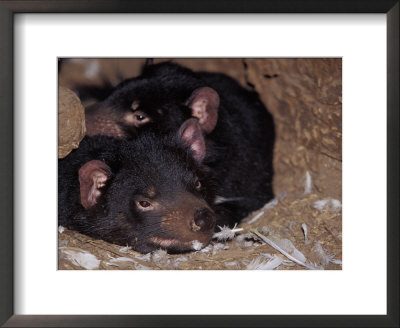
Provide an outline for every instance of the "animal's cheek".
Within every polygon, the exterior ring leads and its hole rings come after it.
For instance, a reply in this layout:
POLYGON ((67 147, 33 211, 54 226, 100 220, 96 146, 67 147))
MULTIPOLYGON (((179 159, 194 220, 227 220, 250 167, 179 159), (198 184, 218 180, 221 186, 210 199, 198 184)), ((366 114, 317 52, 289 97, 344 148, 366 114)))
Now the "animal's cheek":
POLYGON ((91 119, 87 119, 86 122, 86 134, 90 136, 97 135, 104 135, 116 137, 125 137, 124 133, 121 128, 115 121, 116 120, 100 116, 91 119))

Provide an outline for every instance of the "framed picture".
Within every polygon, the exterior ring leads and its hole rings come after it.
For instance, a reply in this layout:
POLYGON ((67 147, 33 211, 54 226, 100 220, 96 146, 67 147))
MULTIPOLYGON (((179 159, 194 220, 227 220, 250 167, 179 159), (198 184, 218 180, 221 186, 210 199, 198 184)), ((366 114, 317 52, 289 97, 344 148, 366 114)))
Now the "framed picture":
POLYGON ((59 251, 58 270, 87 268, 109 270, 208 270, 283 269, 342 270, 341 174, 342 140, 341 111, 342 87, 342 58, 152 58, 59 58, 59 145, 59 251), (106 173, 103 168, 112 171, 112 176, 105 175, 105 184, 101 187, 95 203, 88 203, 89 196, 77 192, 93 181, 84 179, 88 172, 106 173), (124 143, 113 145, 104 137, 127 141, 135 160, 121 147, 124 143), (186 142, 193 147, 193 156, 178 156, 186 142), (188 139, 179 132, 188 127, 201 133, 188 139), (101 143, 104 150, 89 160, 85 149, 97 149, 101 143), (106 216, 96 215, 94 230, 91 212, 107 207, 106 216), (293 263, 283 262, 279 249, 292 259, 293 263), (118 206, 118 217, 128 219, 114 221, 114 206, 118 206), (198 163, 188 170, 191 157, 198 163), (292 91, 299 85, 306 85, 305 90, 292 91), (125 159, 114 163, 116 154, 125 159), (119 201, 104 201, 116 195, 119 201), (322 95, 315 96, 315 90, 324 90, 322 95), (119 178, 126 170, 130 172, 124 179, 119 178), (83 264, 81 257, 94 260, 83 264), (184 177, 196 175, 196 182, 184 177), (175 146, 164 147, 167 140, 175 146), (124 194, 127 199, 122 209, 124 194), (125 181, 121 190, 119 181, 125 181), (240 183, 245 176, 246 184, 240 183))
MULTIPOLYGON (((95 1, 88 3, 72 3, 68 1, 1 1, 0 5, 1 37, 1 99, 1 212, 1 242, 0 319, 3 326, 116 326, 171 325, 296 326, 361 325, 398 326, 398 204, 398 72, 398 2, 356 1, 339 5, 334 2, 231 2, 186 4, 182 2, 95 1), (278 162, 273 163, 277 173, 275 215, 264 216, 271 205, 246 217, 244 227, 260 229, 266 224, 279 231, 279 235, 292 235, 302 251, 306 250, 307 224, 313 220, 303 208, 313 208, 321 222, 321 234, 315 229, 309 232, 313 247, 321 242, 331 261, 324 264, 307 261, 306 268, 333 269, 327 271, 241 270, 261 268, 281 253, 266 256, 271 246, 262 238, 275 235, 270 229, 257 238, 242 240, 254 246, 252 256, 238 262, 231 250, 247 247, 238 240, 223 244, 225 251, 212 244, 209 252, 220 252, 221 258, 202 266, 205 255, 195 255, 192 262, 200 266, 181 264, 192 255, 169 257, 164 264, 155 260, 134 262, 131 251, 146 253, 145 249, 122 250, 122 245, 97 255, 100 265, 80 270, 86 266, 71 258, 71 250, 90 251, 87 245, 105 246, 97 241, 57 224, 57 174, 64 172, 56 165, 57 135, 62 129, 57 123, 58 86, 71 88, 86 102, 95 94, 80 92, 78 83, 67 75, 80 65, 87 78, 94 72, 104 72, 102 65, 120 59, 131 61, 121 71, 124 78, 141 75, 140 71, 128 73, 129 67, 145 65, 145 58, 154 58, 156 67, 166 59, 197 72, 203 70, 226 74, 237 81, 246 92, 257 92, 276 121, 278 162), (304 145, 320 149, 329 160, 313 162, 304 145), (292 187, 297 201, 284 203, 283 199, 292 187), (320 238, 324 233, 337 245, 332 248, 320 238), (300 169, 284 171, 279 161, 300 169), (335 185, 334 166, 329 163, 340 163, 335 185), (331 128, 338 139, 325 137, 331 128), (342 263, 342 201, 343 205, 343 268, 342 263), (147 267, 167 270, 133 271, 147 267), (318 66, 325 75, 312 75, 318 66), (317 97, 320 106, 313 105, 312 97, 317 97), (342 153, 343 157, 343 202, 342 197, 342 153), (290 220, 291 209, 298 220, 290 220), (341 144, 343 107, 343 149, 341 144), (299 164, 305 157, 309 166, 299 164)), ((193 93, 185 103, 197 119, 193 104, 204 89, 193 93)), ((140 104, 129 100, 135 112, 140 104)), ((80 191, 82 206, 88 206, 80 191)), ((148 200, 138 204, 147 207, 148 200)))

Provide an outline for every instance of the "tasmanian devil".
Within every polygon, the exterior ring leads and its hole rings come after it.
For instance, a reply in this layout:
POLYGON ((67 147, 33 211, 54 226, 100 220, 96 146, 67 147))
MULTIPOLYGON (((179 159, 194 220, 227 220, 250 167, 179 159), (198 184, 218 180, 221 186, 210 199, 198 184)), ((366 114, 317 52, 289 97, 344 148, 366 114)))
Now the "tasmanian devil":
POLYGON ((206 163, 217 181, 217 197, 216 202, 221 204, 220 211, 225 212, 223 224, 233 225, 252 211, 259 208, 273 197, 272 180, 273 176, 272 157, 275 136, 273 118, 260 100, 257 93, 243 88, 235 81, 224 74, 212 73, 197 73, 176 64, 168 62, 145 67, 142 74, 138 77, 123 81, 103 100, 86 109, 87 134, 92 135, 101 134, 127 138, 134 137, 144 130, 158 131, 162 132, 177 131, 182 123, 190 118, 196 118, 203 133, 206 137, 207 149, 206 163))
POLYGON ((218 205, 215 205, 216 185, 212 178, 212 172, 204 163, 206 155, 206 145, 198 122, 194 119, 189 119, 183 123, 177 132, 160 134, 153 131, 144 131, 136 138, 128 140, 104 136, 85 137, 78 148, 72 152, 65 158, 59 160, 58 197, 59 224, 93 237, 122 245, 127 245, 138 251, 145 253, 161 248, 166 249, 170 252, 180 252, 198 249, 207 245, 211 239, 219 214, 218 205))

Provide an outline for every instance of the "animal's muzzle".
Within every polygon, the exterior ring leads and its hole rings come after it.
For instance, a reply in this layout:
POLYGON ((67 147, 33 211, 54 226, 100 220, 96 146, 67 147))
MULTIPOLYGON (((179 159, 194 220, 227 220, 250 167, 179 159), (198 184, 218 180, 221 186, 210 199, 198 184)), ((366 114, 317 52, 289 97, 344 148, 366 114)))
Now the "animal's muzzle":
POLYGON ((214 229, 216 221, 215 216, 210 210, 206 208, 201 208, 203 209, 199 209, 194 213, 194 217, 191 226, 193 231, 197 232, 198 231, 204 232, 208 232, 214 229))

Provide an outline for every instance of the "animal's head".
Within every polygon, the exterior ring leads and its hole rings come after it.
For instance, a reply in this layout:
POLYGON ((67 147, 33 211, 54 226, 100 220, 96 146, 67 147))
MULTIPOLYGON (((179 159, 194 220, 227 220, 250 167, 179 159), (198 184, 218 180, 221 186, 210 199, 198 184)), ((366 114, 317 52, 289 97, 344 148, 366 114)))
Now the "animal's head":
POLYGON ((169 63, 149 66, 141 76, 125 81, 118 85, 108 98, 86 109, 86 122, 88 135, 102 134, 120 137, 136 136, 138 129, 146 127, 154 128, 161 131, 175 131, 186 120, 192 117, 197 119, 203 133, 211 133, 216 125, 218 117, 219 95, 215 90, 207 86, 191 71, 180 66, 169 63))
POLYGON ((146 132, 136 140, 122 142, 120 169, 116 171, 105 162, 98 160, 90 160, 79 169, 80 201, 91 221, 91 229, 96 230, 95 234, 106 240, 123 245, 128 244, 140 252, 147 252, 161 248, 174 252, 188 251, 207 246, 212 236, 216 221, 215 214, 211 206, 215 198, 213 182, 209 172, 202 163, 206 155, 206 148, 200 125, 196 119, 189 119, 183 123, 176 135, 162 137, 146 132))

